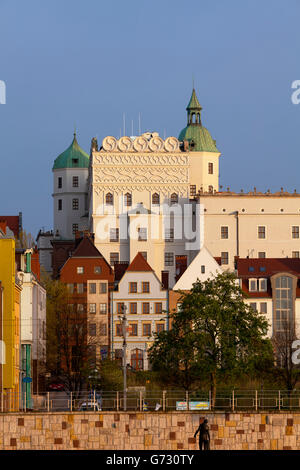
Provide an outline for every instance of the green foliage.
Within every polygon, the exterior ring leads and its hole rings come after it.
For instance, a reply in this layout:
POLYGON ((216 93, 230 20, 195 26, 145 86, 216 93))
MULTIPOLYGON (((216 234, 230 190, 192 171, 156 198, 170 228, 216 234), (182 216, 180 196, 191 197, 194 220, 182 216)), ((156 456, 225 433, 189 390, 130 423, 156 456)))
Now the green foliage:
POLYGON ((204 282, 196 281, 190 293, 182 293, 180 300, 181 306, 179 310, 172 315, 172 330, 161 332, 157 337, 150 351, 150 358, 153 369, 159 371, 166 376, 171 383, 182 386, 186 389, 190 389, 202 382, 210 380, 213 400, 215 396, 217 379, 225 381, 231 381, 243 374, 254 374, 257 368, 264 369, 270 366, 272 362, 272 345, 266 337, 268 324, 263 315, 255 311, 244 303, 242 293, 234 274, 226 272, 204 282))
POLYGON ((122 368, 119 361, 114 361, 109 359, 101 360, 100 371, 101 380, 100 378, 101 385, 101 390, 112 391, 119 391, 123 390, 123 373, 122 368))

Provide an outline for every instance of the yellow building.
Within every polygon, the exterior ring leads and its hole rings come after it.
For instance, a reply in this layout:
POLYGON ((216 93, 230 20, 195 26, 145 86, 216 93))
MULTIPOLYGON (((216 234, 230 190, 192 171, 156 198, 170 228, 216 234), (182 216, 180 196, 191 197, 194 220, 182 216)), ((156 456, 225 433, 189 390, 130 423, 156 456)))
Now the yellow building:
POLYGON ((0 279, 2 287, 2 298, 3 302, 2 317, 2 339, 5 349, 5 362, 2 366, 2 386, 3 400, 1 400, 1 406, 12 411, 19 409, 19 376, 20 364, 19 360, 20 354, 19 348, 20 338, 20 296, 21 288, 15 283, 15 240, 2 238, 0 241, 0 279))

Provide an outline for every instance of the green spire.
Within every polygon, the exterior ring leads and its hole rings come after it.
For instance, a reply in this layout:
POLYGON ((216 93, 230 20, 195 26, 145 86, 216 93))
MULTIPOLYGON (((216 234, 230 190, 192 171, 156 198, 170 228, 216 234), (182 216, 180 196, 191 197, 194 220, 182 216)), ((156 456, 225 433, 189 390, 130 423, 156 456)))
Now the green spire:
POLYGON ((193 89, 192 94, 188 105, 186 109, 187 111, 192 110, 197 110, 201 111, 202 109, 202 108, 199 102, 194 88, 193 89))

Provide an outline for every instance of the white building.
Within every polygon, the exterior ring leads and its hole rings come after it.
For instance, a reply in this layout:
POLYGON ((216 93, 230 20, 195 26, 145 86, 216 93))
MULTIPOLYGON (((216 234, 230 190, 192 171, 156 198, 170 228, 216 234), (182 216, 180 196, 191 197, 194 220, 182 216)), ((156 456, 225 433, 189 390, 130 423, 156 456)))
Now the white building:
POLYGON ((126 312, 128 329, 127 334, 127 354, 126 363, 131 365, 135 369, 142 369, 147 370, 149 367, 147 350, 154 340, 153 334, 168 329, 167 306, 167 290, 164 290, 160 281, 141 253, 138 253, 130 264, 118 285, 118 290, 111 293, 112 312, 111 317, 111 333, 112 337, 111 341, 113 353, 116 358, 121 358, 123 345, 122 326, 120 319, 125 307, 126 312))

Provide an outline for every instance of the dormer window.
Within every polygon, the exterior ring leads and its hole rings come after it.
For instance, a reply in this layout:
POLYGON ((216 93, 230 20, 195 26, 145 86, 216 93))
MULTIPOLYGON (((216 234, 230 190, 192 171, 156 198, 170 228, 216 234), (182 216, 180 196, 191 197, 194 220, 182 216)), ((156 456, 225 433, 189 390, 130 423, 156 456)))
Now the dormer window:
POLYGON ((256 292, 257 290, 257 279, 249 279, 249 292, 256 292))
POLYGON ((78 167, 79 163, 79 159, 77 158, 72 158, 72 163, 74 167, 78 167))
POLYGON ((259 279, 259 291, 262 292, 266 292, 267 290, 267 279, 263 278, 259 279))

